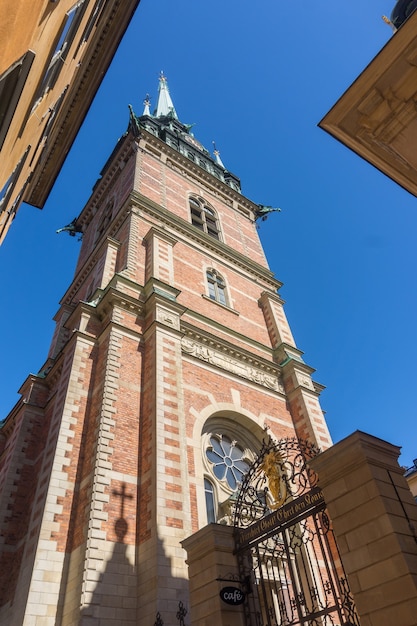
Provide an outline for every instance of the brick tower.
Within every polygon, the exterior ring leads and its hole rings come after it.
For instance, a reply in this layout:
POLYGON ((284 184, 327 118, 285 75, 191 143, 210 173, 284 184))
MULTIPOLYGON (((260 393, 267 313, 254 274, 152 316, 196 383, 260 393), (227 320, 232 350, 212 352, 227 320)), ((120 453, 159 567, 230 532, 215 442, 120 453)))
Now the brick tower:
POLYGON ((280 285, 267 266, 256 228, 255 220, 269 210, 242 196, 239 179, 226 170, 217 152, 213 158, 178 118, 165 79, 161 74, 157 110, 151 116, 148 100, 140 118, 131 109, 129 128, 113 150, 86 206, 67 230, 82 235, 82 246, 73 281, 61 300, 48 359, 37 375, 30 375, 20 389, 22 397, 1 426, 0 475, 1 624, 13 626, 121 625, 154 624, 158 613, 165 624, 175 624, 179 602, 187 603, 187 566, 180 542, 211 521, 229 522, 230 499, 267 433, 278 439, 297 436, 327 448, 331 440, 317 398, 322 387, 311 380, 312 369, 304 363, 290 331, 278 291, 280 285))

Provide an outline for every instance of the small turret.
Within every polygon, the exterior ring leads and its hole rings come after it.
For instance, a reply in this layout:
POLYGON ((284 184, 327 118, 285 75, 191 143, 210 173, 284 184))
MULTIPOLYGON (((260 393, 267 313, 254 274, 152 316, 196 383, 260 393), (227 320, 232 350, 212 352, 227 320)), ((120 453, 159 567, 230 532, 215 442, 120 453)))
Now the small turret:
POLYGON ((149 94, 147 94, 143 103, 144 107, 143 116, 151 116, 150 107, 151 101, 150 103, 150 98, 149 94))

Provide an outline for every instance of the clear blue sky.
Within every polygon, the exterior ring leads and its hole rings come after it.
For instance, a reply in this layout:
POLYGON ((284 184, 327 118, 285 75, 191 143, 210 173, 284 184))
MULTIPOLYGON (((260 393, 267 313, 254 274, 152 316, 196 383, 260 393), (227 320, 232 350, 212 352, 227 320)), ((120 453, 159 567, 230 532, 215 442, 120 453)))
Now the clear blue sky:
POLYGON ((284 286, 281 292, 293 332, 307 363, 317 369, 315 379, 328 387, 320 398, 335 442, 359 428, 404 448, 400 461, 408 467, 417 455, 416 424, 417 200, 321 130, 316 124, 390 37, 392 31, 381 21, 381 13, 389 14, 395 0, 288 2, 273 0, 210 0, 143 0, 43 211, 23 205, 0 251, 2 283, 0 380, 2 384, 0 416, 4 417, 18 399, 17 390, 29 372, 37 372, 45 360, 53 329, 52 318, 73 274, 80 244, 65 233, 58 235, 54 231, 72 220, 81 210, 115 142, 127 127, 129 102, 140 115, 144 96, 149 91, 155 105, 159 70, 165 71, 178 115, 184 123, 196 123, 194 134, 209 149, 214 139, 227 168, 241 177, 244 194, 256 202, 283 208, 260 225, 260 233, 271 267, 284 286))

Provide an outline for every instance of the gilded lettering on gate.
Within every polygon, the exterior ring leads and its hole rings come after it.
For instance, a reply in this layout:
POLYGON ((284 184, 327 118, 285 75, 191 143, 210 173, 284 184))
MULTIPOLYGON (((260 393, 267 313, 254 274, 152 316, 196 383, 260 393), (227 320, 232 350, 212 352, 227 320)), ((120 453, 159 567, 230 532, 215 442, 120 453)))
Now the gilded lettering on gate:
POLYGON ((238 542, 240 546, 247 544, 260 539, 264 535, 268 536, 278 531, 280 527, 287 527, 292 524, 298 523, 311 514, 313 510, 320 508, 324 508, 324 500, 323 493, 319 487, 314 487, 311 491, 290 502, 255 522, 248 528, 239 530, 239 537, 238 542))

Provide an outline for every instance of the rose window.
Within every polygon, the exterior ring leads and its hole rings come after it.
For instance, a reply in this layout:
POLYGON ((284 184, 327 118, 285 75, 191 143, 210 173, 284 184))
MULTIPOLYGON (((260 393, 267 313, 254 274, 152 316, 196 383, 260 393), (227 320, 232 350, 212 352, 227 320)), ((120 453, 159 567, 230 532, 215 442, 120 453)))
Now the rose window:
POLYGON ((226 481, 231 490, 235 490, 242 480, 244 475, 249 469, 250 465, 244 458, 244 450, 238 446, 237 443, 226 436, 218 435, 210 437, 210 442, 206 450, 206 455, 209 461, 212 465, 212 470, 217 479, 221 481, 226 481))

